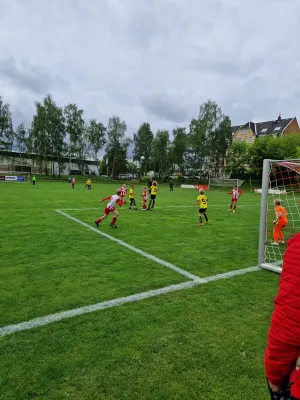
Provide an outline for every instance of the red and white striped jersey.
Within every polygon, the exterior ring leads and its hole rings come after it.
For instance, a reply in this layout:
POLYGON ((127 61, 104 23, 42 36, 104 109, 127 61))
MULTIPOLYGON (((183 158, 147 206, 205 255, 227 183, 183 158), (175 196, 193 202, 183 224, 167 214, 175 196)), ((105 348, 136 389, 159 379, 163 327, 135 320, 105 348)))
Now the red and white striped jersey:
POLYGON ((123 204, 121 200, 118 195, 114 195, 110 197, 110 201, 109 202, 106 206, 109 210, 113 210, 116 204, 116 203, 120 205, 121 206, 123 204))
POLYGON ((122 185, 121 190, 121 194, 124 198, 126 195, 127 191, 126 187, 123 187, 122 185))
POLYGON ((233 189, 232 192, 232 198, 236 200, 238 199, 239 195, 239 191, 235 189, 233 189))
POLYGON ((143 190, 143 192, 142 196, 144 201, 147 201, 148 197, 148 195, 147 190, 143 190))

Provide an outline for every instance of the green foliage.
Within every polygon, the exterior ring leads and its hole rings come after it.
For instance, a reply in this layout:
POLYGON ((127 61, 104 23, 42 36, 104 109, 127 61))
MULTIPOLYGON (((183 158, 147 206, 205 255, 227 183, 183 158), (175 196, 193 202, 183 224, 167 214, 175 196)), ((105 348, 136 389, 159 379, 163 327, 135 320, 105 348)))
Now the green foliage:
POLYGON ((160 178, 166 175, 170 167, 169 146, 169 132, 165 130, 158 130, 155 137, 154 141, 153 156, 153 164, 154 171, 158 172, 158 177, 160 178))
POLYGON ((88 128, 88 136, 92 151, 93 156, 96 160, 97 159, 99 151, 104 147, 105 143, 105 135, 106 129, 102 123, 101 122, 97 122, 95 119, 91 119, 88 128))
POLYGON ((244 141, 242 142, 234 141, 228 149, 226 157, 226 173, 231 175, 233 177, 238 176, 244 176, 249 170, 249 151, 252 146, 244 141))
POLYGON ((14 135, 12 123, 12 117, 9 104, 4 104, 4 103, 1 96, 0 97, 0 149, 9 150, 13 149, 12 148, 14 139, 14 135))
POLYGON ((139 128, 136 134, 134 134, 133 145, 134 143, 134 160, 139 162, 142 171, 146 171, 150 169, 151 162, 153 155, 153 146, 154 136, 152 132, 150 124, 145 121, 139 128), (142 155, 144 158, 144 160, 141 160, 142 155))
POLYGON ((180 172, 184 172, 185 162, 185 158, 187 150, 188 144, 188 136, 186 132, 186 128, 181 127, 177 127, 177 128, 173 130, 173 141, 170 148, 170 160, 173 165, 172 172, 173 174, 176 165, 180 172))
POLYGON ((125 135, 127 128, 125 121, 121 121, 118 116, 112 116, 109 120, 107 131, 107 140, 105 157, 108 163, 109 173, 111 176, 115 176, 127 170, 127 151, 130 143, 130 139, 126 138, 125 135))

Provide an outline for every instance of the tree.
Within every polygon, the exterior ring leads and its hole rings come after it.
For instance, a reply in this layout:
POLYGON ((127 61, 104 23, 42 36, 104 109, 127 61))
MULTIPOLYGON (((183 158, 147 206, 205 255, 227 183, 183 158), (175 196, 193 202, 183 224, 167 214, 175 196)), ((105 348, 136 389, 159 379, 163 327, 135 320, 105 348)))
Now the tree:
POLYGON ((242 177, 245 173, 249 172, 249 150, 251 147, 251 145, 244 141, 243 142, 233 141, 231 145, 228 149, 226 157, 226 169, 225 167, 226 172, 230 174, 232 178, 237 178, 242 177))
POLYGON ((170 166, 169 145, 169 132, 165 130, 158 130, 155 137, 154 141, 153 156, 153 164, 154 170, 158 172, 159 178, 164 177, 168 171, 170 166))
POLYGON ((51 171, 53 176, 55 173, 54 167, 55 159, 58 163, 60 172, 62 168, 64 152, 65 152, 65 145, 64 141, 65 137, 65 130, 63 110, 57 106, 53 98, 50 94, 47 94, 43 101, 43 104, 36 102, 36 114, 33 118, 32 129, 31 135, 33 136, 35 146, 35 150, 38 155, 38 159, 41 167, 47 175, 48 173, 48 156, 51 156, 51 171))
POLYGON ((85 164, 85 159, 87 158, 90 147, 89 145, 88 134, 83 117, 83 110, 79 109, 75 104, 69 104, 64 108, 65 126, 66 131, 69 136, 69 151, 70 165, 72 158, 75 158, 78 166, 82 174, 84 174, 85 164))
POLYGON ((134 137, 133 141, 134 145, 134 160, 141 163, 141 170, 147 172, 148 168, 149 169, 151 161, 153 149, 153 144, 154 136, 152 132, 150 124, 146 122, 142 123, 134 137), (145 158, 141 161, 142 156, 145 158))
POLYGON ((24 123, 22 123, 18 125, 16 130, 15 133, 15 142, 18 149, 21 153, 25 153, 27 151, 27 147, 28 133, 27 131, 24 123))
POLYGON ((180 172, 184 172, 185 161, 185 157, 187 149, 188 143, 188 137, 186 132, 186 128, 177 127, 177 128, 173 130, 173 140, 170 151, 170 155, 171 161, 173 165, 173 169, 174 171, 176 165, 180 172))
POLYGON ((185 158, 185 170, 193 173, 199 171, 200 175, 205 169, 205 160, 207 152, 206 151, 205 131, 200 121, 196 119, 192 119, 189 127, 189 131, 187 139, 187 146, 185 158))
POLYGON ((101 122, 96 123, 98 122, 94 119, 91 119, 90 122, 88 129, 88 136, 92 151, 92 154, 95 159, 97 159, 99 151, 102 149, 106 142, 105 137, 106 128, 104 126, 101 122))
POLYGON ((13 143, 14 139, 14 135, 12 121, 12 117, 9 104, 4 104, 4 103, 1 96, 0 97, 0 149, 8 150, 12 150, 13 143))
POLYGON ((211 142, 210 146, 211 154, 211 161, 212 171, 215 176, 220 174, 225 164, 226 155, 227 151, 232 141, 232 136, 231 121, 229 117, 222 115, 222 119, 219 125, 211 134, 211 142))
POLYGON ((112 177, 122 172, 126 171, 127 167, 127 159, 126 159, 129 142, 125 137, 126 129, 127 129, 125 121, 121 121, 118 116, 112 116, 109 120, 107 131, 107 137, 106 152, 105 157, 108 163, 109 170, 112 177))
POLYGON ((205 138, 205 157, 210 173, 216 176, 220 175, 225 159, 226 151, 230 144, 232 139, 231 130, 231 122, 229 118, 223 114, 221 109, 216 102, 209 100, 200 106, 200 109, 198 117, 198 122, 201 131, 205 138))
POLYGON ((284 159, 285 157, 284 151, 281 145, 281 138, 277 138, 270 136, 262 137, 257 138, 249 150, 250 159, 249 160, 250 167, 257 176, 261 176, 262 171, 263 167, 263 163, 264 159, 284 159))

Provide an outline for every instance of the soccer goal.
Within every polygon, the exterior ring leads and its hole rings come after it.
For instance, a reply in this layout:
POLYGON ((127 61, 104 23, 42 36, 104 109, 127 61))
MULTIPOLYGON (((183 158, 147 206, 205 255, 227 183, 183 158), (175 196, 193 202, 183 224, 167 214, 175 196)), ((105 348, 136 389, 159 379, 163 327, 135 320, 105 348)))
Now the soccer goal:
POLYGON ((261 267, 281 274, 283 258, 287 240, 300 231, 300 160, 274 160, 264 159, 263 170, 262 189, 255 192, 261 193, 261 204, 260 227, 259 247, 258 262, 261 267), (288 216, 288 224, 283 230, 285 244, 273 245, 273 232, 275 216, 275 210, 274 203, 276 199, 281 199, 283 207, 287 210, 288 216))
POLYGON ((28 172, 12 172, 0 171, 0 182, 10 182, 25 183, 29 183, 30 177, 30 173, 28 172))
POLYGON ((210 190, 216 189, 220 190, 225 189, 231 189, 235 186, 237 186, 238 189, 244 182, 244 180, 237 179, 221 178, 210 178, 209 181, 209 185, 208 185, 210 190))

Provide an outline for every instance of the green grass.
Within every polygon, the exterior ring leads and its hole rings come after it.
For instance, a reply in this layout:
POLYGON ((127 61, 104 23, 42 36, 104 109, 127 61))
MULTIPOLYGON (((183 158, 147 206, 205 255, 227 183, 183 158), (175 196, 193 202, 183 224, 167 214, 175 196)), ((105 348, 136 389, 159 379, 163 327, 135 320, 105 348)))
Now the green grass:
MULTIPOLYGON (((268 327, 279 277, 263 270, 219 281, 70 319, 0 338, 0 400, 45 399, 212 399, 267 399, 263 366, 263 357, 268 327)), ((84 209, 65 211, 70 215, 92 226, 95 219, 103 213, 103 206, 98 200, 113 193, 115 187, 110 184, 95 184, 91 192, 84 191, 84 184, 77 184, 74 191, 66 182, 38 182, 36 186, 26 184, 0 183, 1 226, 0 295, 0 327, 25 321, 41 316, 184 282, 187 278, 124 247, 55 212, 56 209, 84 209)), ((152 212, 131 211, 125 206, 119 210, 118 229, 112 231, 107 218, 98 229, 146 252, 171 263, 200 277, 208 276, 256 265, 257 253, 260 196, 244 192, 239 202, 238 213, 227 213, 229 197, 225 192, 207 192, 209 200, 209 225, 198 228, 197 207, 192 207, 197 193, 192 190, 176 189, 171 194, 166 187, 161 187, 157 198, 156 207, 152 212)), ((141 186, 136 186, 136 192, 140 194, 141 186)))

